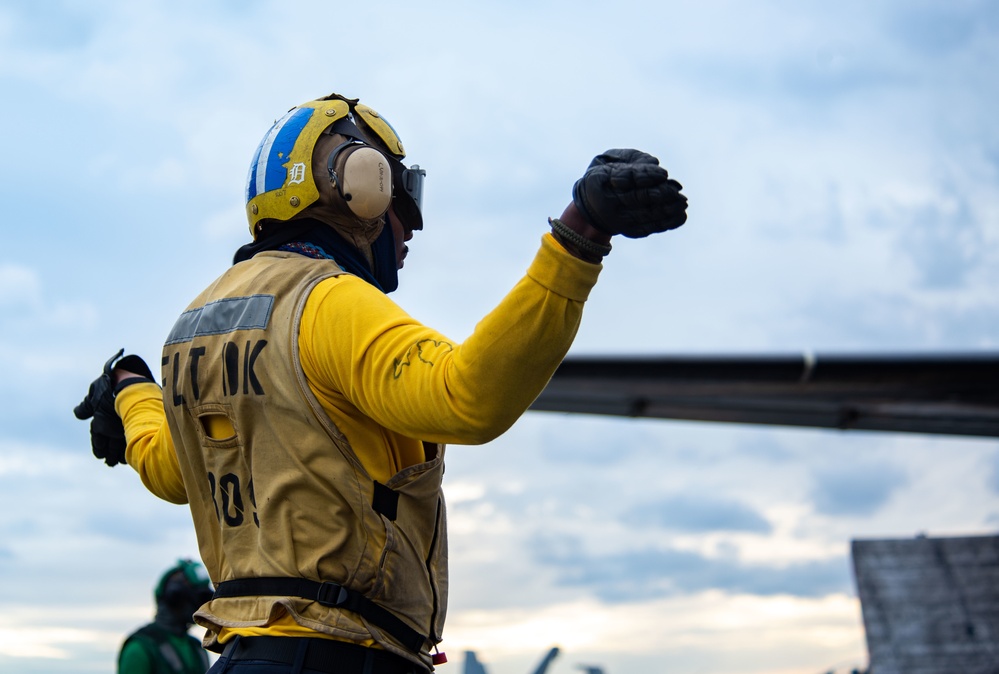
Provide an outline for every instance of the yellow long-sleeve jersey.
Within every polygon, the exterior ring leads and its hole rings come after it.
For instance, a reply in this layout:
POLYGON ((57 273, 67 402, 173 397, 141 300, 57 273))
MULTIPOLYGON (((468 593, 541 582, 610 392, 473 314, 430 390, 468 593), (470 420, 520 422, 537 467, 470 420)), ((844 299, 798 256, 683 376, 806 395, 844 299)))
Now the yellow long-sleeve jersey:
MULTIPOLYGON (((526 274, 461 344, 414 320, 382 292, 355 276, 339 275, 318 284, 306 300, 298 337, 303 373, 326 413, 355 449, 370 476, 384 482, 401 469, 425 461, 422 441, 458 444, 484 444, 506 431, 523 413, 547 383, 571 345, 580 322, 583 305, 602 267, 579 260, 564 250, 549 233, 544 235, 541 247, 526 274)), ((126 387, 116 398, 116 409, 124 423, 127 442, 126 459, 152 493, 175 504, 188 501, 165 415, 160 387, 147 383, 126 387)))

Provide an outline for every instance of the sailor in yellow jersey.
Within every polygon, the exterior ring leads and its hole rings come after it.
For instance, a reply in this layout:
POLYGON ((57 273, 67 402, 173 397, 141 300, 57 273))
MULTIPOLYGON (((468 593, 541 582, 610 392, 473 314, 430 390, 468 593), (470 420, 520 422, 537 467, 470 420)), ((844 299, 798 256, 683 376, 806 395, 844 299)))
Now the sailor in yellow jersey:
POLYGON ((572 344, 586 300, 615 234, 638 238, 678 227, 686 221, 686 198, 654 157, 638 150, 610 150, 596 157, 573 187, 573 200, 542 238, 538 253, 521 280, 461 344, 416 321, 391 300, 414 231, 422 229, 421 199, 425 170, 401 163, 406 154, 396 132, 377 112, 355 100, 335 94, 294 107, 267 132, 251 163, 245 203, 253 241, 237 251, 233 265, 195 299, 168 334, 162 355, 162 390, 139 356, 112 357, 75 414, 90 419, 94 453, 110 465, 127 461, 150 491, 167 501, 190 506, 202 559, 217 590, 194 616, 206 630, 205 647, 223 653, 211 672, 334 672, 347 674, 429 672, 443 659, 438 652, 448 602, 446 514, 441 489, 446 444, 484 444, 508 430, 540 393, 572 344))

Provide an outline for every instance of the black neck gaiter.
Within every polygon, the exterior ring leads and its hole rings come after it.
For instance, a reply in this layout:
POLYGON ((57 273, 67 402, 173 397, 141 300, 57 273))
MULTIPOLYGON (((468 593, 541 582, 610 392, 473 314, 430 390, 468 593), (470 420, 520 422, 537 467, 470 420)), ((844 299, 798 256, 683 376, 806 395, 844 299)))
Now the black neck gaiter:
POLYGON ((240 247, 234 255, 234 264, 250 259, 259 252, 278 249, 290 243, 306 243, 319 248, 326 253, 344 270, 363 279, 385 293, 393 292, 398 286, 398 273, 394 239, 391 227, 386 224, 372 246, 372 255, 374 259, 374 269, 370 268, 364 255, 331 227, 317 220, 303 219, 286 223, 260 239, 240 247))

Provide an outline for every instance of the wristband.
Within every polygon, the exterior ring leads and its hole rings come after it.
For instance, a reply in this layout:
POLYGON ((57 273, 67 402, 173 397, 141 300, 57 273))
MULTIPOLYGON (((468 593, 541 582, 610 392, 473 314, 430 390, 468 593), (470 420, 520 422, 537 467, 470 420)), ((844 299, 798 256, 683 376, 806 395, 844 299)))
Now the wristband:
POLYGON ((558 238, 567 242, 576 248, 581 252, 592 257, 601 258, 609 254, 612 248, 610 244, 601 244, 585 237, 567 226, 564 222, 557 218, 549 218, 548 220, 553 232, 558 238))

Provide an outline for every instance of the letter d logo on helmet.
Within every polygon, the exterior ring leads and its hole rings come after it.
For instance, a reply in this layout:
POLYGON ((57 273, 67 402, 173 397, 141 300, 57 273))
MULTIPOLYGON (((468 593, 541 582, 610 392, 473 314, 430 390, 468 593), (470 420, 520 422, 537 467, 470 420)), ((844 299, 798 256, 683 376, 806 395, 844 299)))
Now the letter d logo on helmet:
MULTIPOLYGON (((319 201, 349 217, 362 221, 372 221, 382 217, 392 203, 393 187, 401 183, 393 178, 410 173, 401 162, 405 155, 402 144, 393 128, 371 108, 335 93, 325 98, 305 103, 292 109, 274 124, 263 138, 252 159, 246 185, 246 210, 251 234, 257 238, 262 220, 288 221, 300 216, 309 207, 319 201)), ((419 202, 409 203, 419 196, 408 187, 403 190, 404 207, 416 206, 416 217, 420 225, 419 202)))

